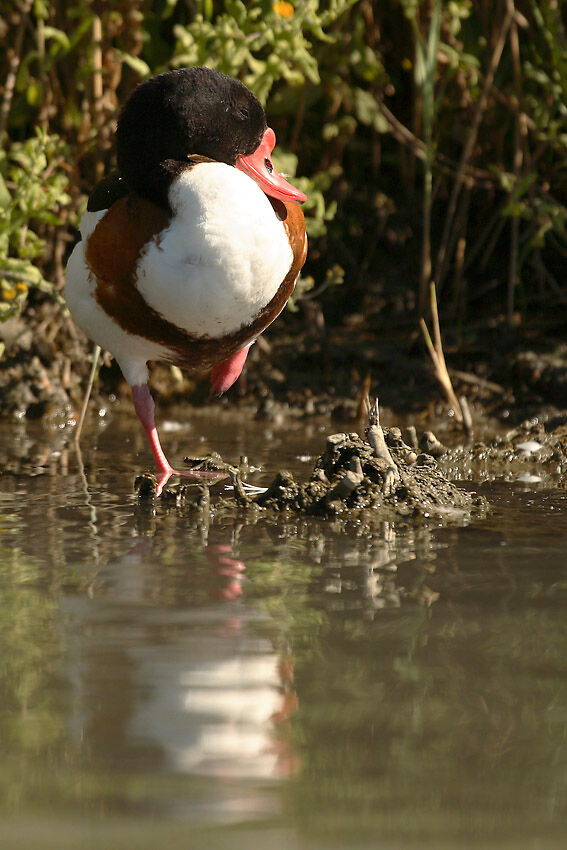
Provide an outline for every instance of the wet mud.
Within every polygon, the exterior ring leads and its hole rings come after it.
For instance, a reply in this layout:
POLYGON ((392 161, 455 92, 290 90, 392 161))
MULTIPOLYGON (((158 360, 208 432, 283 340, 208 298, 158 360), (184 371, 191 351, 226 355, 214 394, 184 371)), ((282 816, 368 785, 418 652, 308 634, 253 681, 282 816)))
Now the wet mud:
MULTIPOLYGON (((567 416, 559 406, 565 398, 567 349, 558 343, 531 350, 517 342, 513 351, 506 340, 479 358, 474 352, 449 355, 457 394, 467 397, 474 414, 476 439, 450 426, 448 412, 426 356, 412 344, 407 330, 385 333, 375 328, 328 327, 319 336, 295 313, 254 346, 240 382, 213 407, 278 428, 325 416, 329 436, 309 474, 301 481, 282 467, 264 493, 253 493, 241 483, 253 479, 242 465, 211 457, 208 467, 224 473, 235 484, 230 498, 213 487, 183 482, 167 486, 162 497, 163 504, 183 505, 189 509, 240 509, 250 514, 289 511, 304 516, 399 519, 452 523, 483 516, 488 506, 479 497, 453 482, 464 479, 477 481, 514 474, 527 481, 552 476, 560 488, 567 471, 567 416), (408 418, 416 427, 383 427, 379 441, 360 421, 361 398, 365 386, 387 405, 389 422, 408 418)), ((53 432, 53 445, 70 443, 90 364, 84 340, 50 302, 41 302, 29 310, 25 321, 17 317, 1 324, 0 419, 13 422, 36 422, 53 432)), ((207 378, 192 378, 157 364, 152 370, 152 390, 163 417, 179 406, 181 420, 192 417, 187 405, 210 409, 207 378)), ((105 357, 90 407, 112 418, 115 408, 131 409, 130 394, 114 362, 105 357)), ((5 456, 0 475, 45 465, 44 458, 5 456)), ((136 486, 141 500, 154 498, 155 488, 152 475, 146 475, 136 486)))
POLYGON ((516 427, 491 439, 476 441, 469 445, 463 445, 446 452, 443 457, 444 468, 468 472, 466 476, 478 480, 489 478, 509 478, 512 474, 517 480, 529 483, 552 479, 554 486, 563 489, 567 486, 567 410, 550 413, 544 412, 525 420, 516 427))
MULTIPOLYGON (((220 457, 209 457, 199 463, 199 470, 224 472, 233 484, 231 496, 221 495, 215 502, 215 509, 239 509, 249 513, 279 513, 286 511, 300 515, 337 518, 369 525, 376 517, 381 521, 405 520, 441 523, 463 523, 486 514, 489 505, 482 496, 458 486, 438 467, 438 459, 448 452, 432 432, 425 432, 419 437, 414 426, 403 431, 398 427, 381 428, 376 406, 362 437, 358 432, 330 434, 327 438, 324 450, 316 460, 307 481, 298 481, 290 471, 280 470, 266 489, 250 488, 242 481, 247 469, 224 462, 220 457)), ((212 498, 207 481, 177 484, 165 488, 161 496, 165 504, 173 504, 193 510, 210 510, 212 498)), ((137 478, 136 487, 139 501, 155 500, 156 495, 156 480, 151 474, 137 478)))
MULTIPOLYGON (((204 482, 176 483, 165 488, 161 498, 165 506, 175 505, 191 511, 244 511, 249 519, 256 514, 263 516, 285 512, 299 516, 327 517, 344 523, 370 527, 377 521, 403 521, 441 525, 463 524, 482 519, 490 512, 490 504, 484 496, 463 485, 467 479, 477 483, 489 479, 512 479, 529 484, 552 479, 559 489, 567 487, 567 411, 531 417, 505 433, 493 433, 481 440, 452 436, 457 445, 446 447, 431 430, 418 430, 415 426, 382 428, 377 421, 358 431, 330 433, 309 474, 302 479, 284 469, 278 471, 268 487, 260 491, 246 484, 252 466, 247 461, 239 465, 227 462, 218 455, 188 462, 192 467, 221 473, 233 484, 219 495, 204 482)), ((140 502, 156 499, 156 480, 152 474, 137 479, 136 488, 140 502)))

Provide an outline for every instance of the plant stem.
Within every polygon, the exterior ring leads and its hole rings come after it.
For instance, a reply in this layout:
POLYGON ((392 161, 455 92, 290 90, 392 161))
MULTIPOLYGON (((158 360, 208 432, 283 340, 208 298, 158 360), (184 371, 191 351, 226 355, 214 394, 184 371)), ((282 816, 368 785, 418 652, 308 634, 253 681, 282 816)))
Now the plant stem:
POLYGON ((476 106, 471 128, 462 152, 452 189, 436 264, 435 277, 440 291, 445 277, 449 255, 447 249, 451 233, 459 195, 465 180, 466 170, 472 155, 476 143, 481 122, 495 74, 500 62, 504 48, 514 16, 514 11, 508 6, 498 39, 491 56, 484 82, 484 86, 476 106))
MULTIPOLYGON (((513 323, 515 302, 515 292, 518 282, 518 264, 520 220, 518 216, 514 216, 511 221, 510 252, 508 274, 507 303, 506 315, 508 327, 512 327, 513 323)), ((519 106, 522 88, 520 49, 517 22, 512 19, 510 30, 510 42, 513 64, 515 90, 519 106)), ((523 165, 522 137, 523 131, 521 110, 517 109, 515 116, 513 173, 517 181, 521 174, 523 165)), ((514 0, 507 0, 508 13, 513 15, 515 11, 514 0)))
POLYGON ((0 109, 0 144, 4 144, 4 138, 8 119, 15 90, 16 80, 17 74, 21 59, 23 40, 26 27, 26 20, 33 4, 33 0, 23 0, 20 9, 20 18, 18 28, 16 32, 13 49, 8 50, 8 70, 4 86, 4 95, 0 109))
POLYGON ((430 308, 434 339, 432 339, 424 319, 420 318, 420 324, 429 353, 434 366, 436 376, 454 413, 457 422, 463 423, 463 416, 460 403, 455 394, 444 356, 438 312, 435 282, 430 283, 430 308))

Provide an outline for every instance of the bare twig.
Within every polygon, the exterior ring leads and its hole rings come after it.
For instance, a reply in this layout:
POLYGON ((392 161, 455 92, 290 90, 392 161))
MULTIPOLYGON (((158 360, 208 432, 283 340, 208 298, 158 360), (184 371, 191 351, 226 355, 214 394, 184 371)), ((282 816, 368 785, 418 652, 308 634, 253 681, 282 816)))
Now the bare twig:
POLYGON ((369 372, 365 377, 357 405, 356 421, 360 422, 369 415, 370 407, 369 397, 371 385, 371 376, 369 372))
POLYGON ((514 19, 514 13, 508 8, 495 46, 490 59, 481 94, 477 103, 470 130, 461 155, 447 210, 443 232, 438 253, 435 274, 435 279, 441 288, 445 276, 448 259, 448 246, 457 206, 457 202, 466 177, 466 170, 472 156, 476 143, 483 114, 485 110, 488 97, 506 42, 511 25, 514 19))
POLYGON ((227 469, 230 476, 235 498, 237 502, 244 506, 247 506, 251 504, 255 501, 246 491, 241 478, 239 469, 231 465, 227 465, 227 469))
POLYGON ((451 376, 465 383, 483 388, 490 392, 500 395, 506 395, 507 390, 501 385, 478 376, 469 372, 465 372, 451 368, 448 370, 451 376))
POLYGON ((435 283, 432 282, 430 287, 431 311, 434 341, 432 339, 424 319, 420 318, 420 324, 429 353, 434 366, 436 376, 455 415, 456 420, 462 424, 463 418, 460 404, 455 394, 446 364, 443 350, 438 313, 435 283))
MULTIPOLYGON (((393 136, 399 143, 410 150, 413 156, 421 160, 426 159, 425 143, 403 124, 399 120, 381 100, 379 104, 381 112, 388 123, 393 136)), ((467 162, 464 172, 466 185, 480 185, 490 188, 500 185, 498 176, 490 171, 476 167, 467 162)), ((434 164, 435 170, 447 176, 454 176, 459 169, 459 165, 441 152, 437 151, 435 155, 434 164)))
POLYGON ((392 490, 394 486, 400 479, 398 469, 393 459, 385 440, 383 431, 379 421, 379 406, 378 399, 375 399, 374 404, 369 407, 368 417, 369 425, 365 430, 365 434, 368 441, 373 450, 375 456, 386 462, 387 466, 385 474, 383 489, 387 496, 392 490))
POLYGON ((463 426, 466 432, 471 437, 473 433, 473 423, 472 416, 468 402, 466 396, 459 396, 459 403, 463 421, 463 426))
POLYGON ((95 345, 93 352, 91 369, 83 403, 74 436, 75 443, 78 444, 79 442, 92 390, 97 371, 101 350, 100 346, 95 345))
POLYGON ((9 115, 14 94, 18 69, 21 61, 22 46, 27 23, 27 17, 33 4, 33 0, 24 0, 21 4, 19 12, 20 16, 19 25, 15 35, 13 47, 7 51, 8 65, 8 69, 4 85, 4 94, 0 110, 0 143, 3 142, 9 115))
MULTIPOLYGON (((508 276, 507 307, 507 326, 512 327, 515 302, 515 292, 518 281, 518 262, 520 218, 514 215, 511 222, 511 234, 508 276)), ((520 102, 522 87, 522 71, 518 30, 518 26, 515 18, 513 18, 510 29, 510 42, 513 64, 515 92, 519 103, 520 102)), ((516 180, 520 177, 523 165, 523 159, 522 140, 525 130, 521 112, 517 111, 515 116, 514 139, 514 151, 513 170, 516 180)), ((514 0, 507 0, 507 13, 513 16, 515 12, 514 0)))
POLYGON ((471 193, 470 186, 466 185, 465 190, 459 202, 453 229, 450 240, 448 250, 451 255, 455 252, 455 271, 453 293, 453 313, 457 313, 461 302, 462 290, 462 275, 464 264, 464 257, 466 249, 466 235, 471 193))

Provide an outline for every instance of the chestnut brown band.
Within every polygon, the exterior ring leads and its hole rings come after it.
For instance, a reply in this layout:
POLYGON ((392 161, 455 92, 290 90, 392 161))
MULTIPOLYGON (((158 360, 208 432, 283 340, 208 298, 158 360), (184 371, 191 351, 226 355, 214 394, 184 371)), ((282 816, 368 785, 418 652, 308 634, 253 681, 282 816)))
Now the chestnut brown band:
POLYGON ((153 241, 159 249, 160 235, 170 224, 169 212, 133 193, 116 201, 102 218, 88 239, 86 247, 86 262, 96 281, 95 298, 104 311, 128 333, 146 338, 164 347, 170 352, 169 361, 186 369, 198 371, 209 368, 240 350, 245 344, 259 335, 280 313, 292 291, 306 256, 305 224, 303 213, 298 204, 277 202, 272 204, 279 217, 283 216, 282 205, 285 210, 284 224, 293 252, 292 266, 272 300, 256 315, 251 324, 221 338, 201 337, 193 335, 170 322, 147 303, 137 288, 137 274, 138 264, 146 246, 153 241))

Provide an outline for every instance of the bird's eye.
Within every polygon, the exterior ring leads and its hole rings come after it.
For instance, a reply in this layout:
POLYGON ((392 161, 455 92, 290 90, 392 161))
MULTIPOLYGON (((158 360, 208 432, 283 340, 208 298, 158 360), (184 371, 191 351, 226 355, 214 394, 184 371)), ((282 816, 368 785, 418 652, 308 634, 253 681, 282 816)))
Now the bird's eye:
POLYGON ((268 173, 272 174, 273 170, 273 165, 270 159, 266 157, 264 161, 264 164, 268 172, 268 173))
POLYGON ((249 117, 249 113, 247 108, 245 107, 241 107, 239 110, 240 114, 243 118, 247 118, 249 117))

